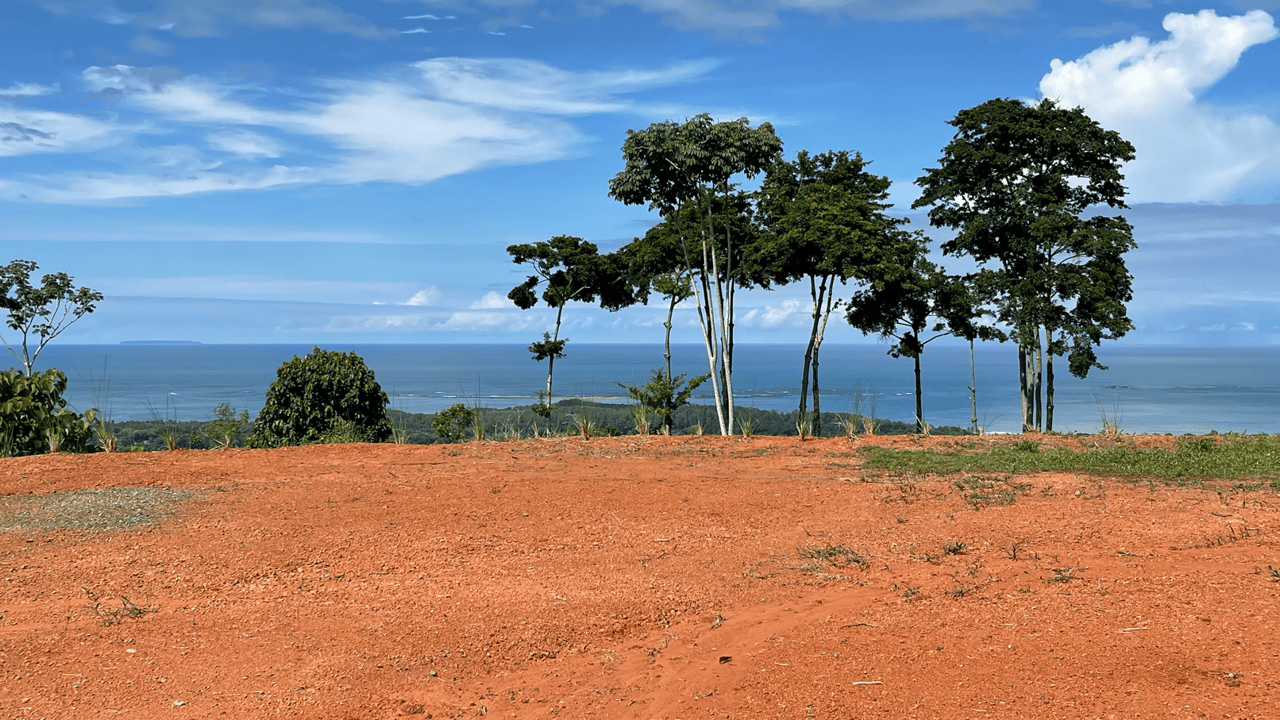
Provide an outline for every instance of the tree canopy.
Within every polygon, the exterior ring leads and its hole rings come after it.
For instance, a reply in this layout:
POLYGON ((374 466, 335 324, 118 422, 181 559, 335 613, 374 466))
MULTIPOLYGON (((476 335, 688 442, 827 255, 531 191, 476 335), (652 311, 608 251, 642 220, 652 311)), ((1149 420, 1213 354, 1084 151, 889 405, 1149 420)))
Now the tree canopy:
POLYGON ((32 284, 31 276, 39 267, 34 261, 15 260, 0 268, 0 309, 7 313, 6 326, 20 334, 19 350, 1 337, 5 345, 21 363, 27 376, 31 376, 36 358, 48 343, 86 314, 93 312, 104 295, 88 288, 74 286, 72 277, 62 272, 45 274, 38 286, 32 284))
POLYGON ((718 123, 704 113, 682 124, 671 122, 654 123, 642 131, 629 130, 622 149, 625 166, 609 183, 610 196, 628 205, 645 205, 660 212, 664 220, 672 223, 680 241, 685 270, 691 278, 711 374, 710 380, 721 434, 733 433, 734 413, 732 377, 735 291, 741 283, 736 247, 744 239, 734 232, 741 226, 731 218, 745 217, 750 225, 748 196, 737 193, 733 181, 738 176, 751 178, 766 170, 782 153, 782 143, 767 122, 753 129, 746 118, 718 123), (736 204, 742 211, 732 212, 736 204), (691 208, 687 216, 682 211, 691 208))
POLYGON ((1088 213, 1099 205, 1125 209, 1122 164, 1134 158, 1134 147, 1115 132, 1104 129, 1078 108, 1066 109, 1047 99, 1033 105, 1010 99, 995 99, 961 112, 950 122, 958 131, 945 148, 937 168, 928 169, 916 182, 924 191, 913 207, 928 207, 931 224, 958 230, 955 237, 941 246, 945 254, 969 256, 982 265, 986 284, 994 290, 996 320, 1010 328, 1019 348, 1024 428, 1053 429, 1053 356, 1068 354, 1070 371, 1081 378, 1100 364, 1093 348, 1103 340, 1119 338, 1132 328, 1124 303, 1132 299, 1132 280, 1122 256, 1135 246, 1131 227, 1123 217, 1088 213))

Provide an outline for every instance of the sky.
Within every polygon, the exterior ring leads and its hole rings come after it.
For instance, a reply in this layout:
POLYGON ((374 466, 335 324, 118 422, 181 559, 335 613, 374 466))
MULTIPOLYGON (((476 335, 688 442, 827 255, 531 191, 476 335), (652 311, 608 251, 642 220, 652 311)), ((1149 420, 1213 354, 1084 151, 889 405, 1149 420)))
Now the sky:
MULTIPOLYGON (((1128 311, 1137 328, 1121 342, 1152 345, 1280 345, 1280 0, 1221 0, 1215 5, 1168 0, 76 0, 8 0, 0 17, 0 264, 22 257, 105 294, 97 309, 57 339, 66 344, 178 339, 210 343, 528 343, 550 328, 555 315, 545 307, 519 311, 505 297, 528 274, 506 254, 506 246, 574 234, 610 252, 641 235, 659 218, 608 198, 608 180, 622 169, 621 146, 628 130, 699 115, 772 123, 790 159, 799 151, 857 150, 893 182, 894 209, 939 243, 950 237, 911 207, 923 169, 936 166, 956 112, 999 96, 1076 106, 1135 145, 1137 158, 1124 167, 1137 248, 1126 256, 1136 291, 1128 311)), ((803 343, 807 337, 808 289, 800 285, 739 294, 737 340, 746 343, 803 343)), ((656 303, 612 313, 578 303, 566 309, 562 334, 575 342, 661 342, 665 307, 656 303)), ((691 306, 678 312, 675 342, 699 342, 696 314, 691 306)), ((878 342, 833 319, 827 342, 878 342)))

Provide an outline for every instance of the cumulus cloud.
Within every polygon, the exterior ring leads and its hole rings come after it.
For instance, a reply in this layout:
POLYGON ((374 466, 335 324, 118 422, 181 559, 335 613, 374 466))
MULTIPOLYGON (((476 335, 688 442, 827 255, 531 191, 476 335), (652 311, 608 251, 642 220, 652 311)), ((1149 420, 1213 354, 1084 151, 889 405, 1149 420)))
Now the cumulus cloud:
POLYGON ((424 307, 435 305, 440 298, 440 292, 436 286, 432 285, 415 293, 404 305, 424 307))
POLYGON ((470 309, 514 309, 516 306, 509 299, 495 291, 489 291, 479 299, 470 304, 470 309))
POLYGON ((130 126, 120 119, 107 123, 86 118, 0 107, 0 153, 65 151, 95 136, 129 139, 131 146, 93 161, 94 171, 25 176, 22 181, 0 180, 0 196, 48 202, 90 202, 125 198, 267 188, 281 185, 383 182, 417 184, 491 165, 533 163, 567 156, 584 140, 566 116, 619 111, 632 107, 624 94, 688 80, 712 68, 712 63, 685 63, 658 69, 574 73, 526 60, 473 60, 444 57, 370 79, 320 80, 310 93, 284 91, 187 75, 171 67, 93 66, 81 73, 86 89, 116 103, 121 117, 135 118, 130 126), (160 168, 150 141, 168 135, 163 156, 186 158, 182 174, 160 168), (188 149, 179 154, 172 138, 185 136, 188 149), (111 162, 130 169, 116 173, 102 169, 111 162))
POLYGON ((1069 63, 1055 58, 1039 86, 1041 94, 1069 107, 1080 106, 1103 126, 1117 131, 1136 146, 1137 159, 1126 170, 1133 201, 1217 201, 1238 198, 1252 187, 1280 180, 1280 124, 1266 115, 1223 109, 1199 98, 1236 66, 1247 49, 1280 36, 1270 14, 1257 10, 1238 16, 1220 17, 1211 9, 1192 14, 1169 13, 1162 24, 1169 37, 1156 43, 1139 36, 1095 50, 1069 63))

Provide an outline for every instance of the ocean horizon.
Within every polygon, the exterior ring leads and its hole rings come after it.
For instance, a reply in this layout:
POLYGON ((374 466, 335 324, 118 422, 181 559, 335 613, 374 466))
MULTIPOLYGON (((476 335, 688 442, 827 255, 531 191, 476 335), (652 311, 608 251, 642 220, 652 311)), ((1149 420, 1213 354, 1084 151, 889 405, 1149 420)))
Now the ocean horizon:
MULTIPOLYGON (((1092 370, 1086 379, 1072 378, 1062 357, 1055 364, 1055 431, 1098 432, 1104 416, 1123 432, 1160 433, 1252 432, 1280 434, 1280 347, 1211 348, 1107 345, 1098 350, 1106 370, 1092 370)), ((38 368, 57 367, 68 375, 68 405, 79 412, 94 406, 114 421, 158 419, 205 420, 222 401, 256 415, 281 363, 312 351, 313 345, 232 345, 145 341, 106 345, 49 345, 39 357, 38 368)), ((431 414, 457 402, 488 407, 531 405, 545 386, 547 363, 533 361, 523 344, 377 345, 333 344, 324 349, 359 353, 399 411, 431 414)), ((819 372, 823 411, 850 414, 874 398, 878 418, 914 422, 914 379, 911 359, 888 357, 885 345, 829 344, 823 345, 819 372)), ((553 399, 580 398, 622 404, 631 400, 619 383, 642 386, 663 361, 661 344, 571 344, 555 368, 553 399)), ((788 413, 798 407, 804 345, 740 344, 736 347, 734 378, 736 405, 788 413)), ((970 426, 970 370, 968 345, 928 345, 922 359, 925 417, 931 425, 970 426)), ((1016 347, 984 344, 975 349, 979 425, 989 432, 1016 432, 1019 428, 1016 347)), ((706 352, 701 344, 672 345, 674 372, 695 376, 706 372, 706 352)), ((710 403, 709 383, 693 402, 710 403)))

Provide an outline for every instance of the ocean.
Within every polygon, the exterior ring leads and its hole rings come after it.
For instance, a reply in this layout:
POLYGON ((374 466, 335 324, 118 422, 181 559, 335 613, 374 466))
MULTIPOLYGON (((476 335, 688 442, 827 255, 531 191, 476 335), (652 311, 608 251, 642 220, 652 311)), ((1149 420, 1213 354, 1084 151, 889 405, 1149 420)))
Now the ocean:
MULTIPOLYGON (((1093 370, 1084 381, 1070 376, 1064 358, 1056 363, 1055 431, 1097 432, 1104 415, 1126 433, 1280 432, 1280 347, 1126 347, 1120 343, 1104 345, 1098 352, 1108 371, 1093 370)), ((57 367, 69 375, 68 404, 79 411, 96 406, 114 421, 174 418, 181 420, 211 419, 214 408, 223 401, 254 414, 262 407, 265 393, 282 362, 311 352, 312 346, 167 344, 53 345, 39 356, 38 368, 57 367)), ((357 352, 374 372, 395 409, 430 414, 458 402, 497 408, 532 404, 545 385, 546 362, 534 362, 523 345, 325 345, 325 349, 357 352)), ((905 422, 914 421, 912 361, 888 357, 885 345, 823 345, 820 372, 823 411, 853 413, 856 396, 875 397, 877 417, 905 422)), ((642 385, 663 362, 661 345, 571 344, 555 366, 554 399, 581 398, 626 403, 630 398, 618 384, 642 385)), ((742 345, 736 347, 734 381, 738 406, 787 412, 797 408, 803 345, 742 345)), ((929 346, 922 357, 925 419, 933 425, 970 425, 968 345, 929 346)), ((1019 421, 1016 348, 985 344, 976 350, 978 421, 988 432, 1017 432, 1019 421)), ((673 345, 673 370, 693 376, 706 371, 706 355, 702 345, 673 345)), ((709 392, 694 401, 710 402, 709 392)))

